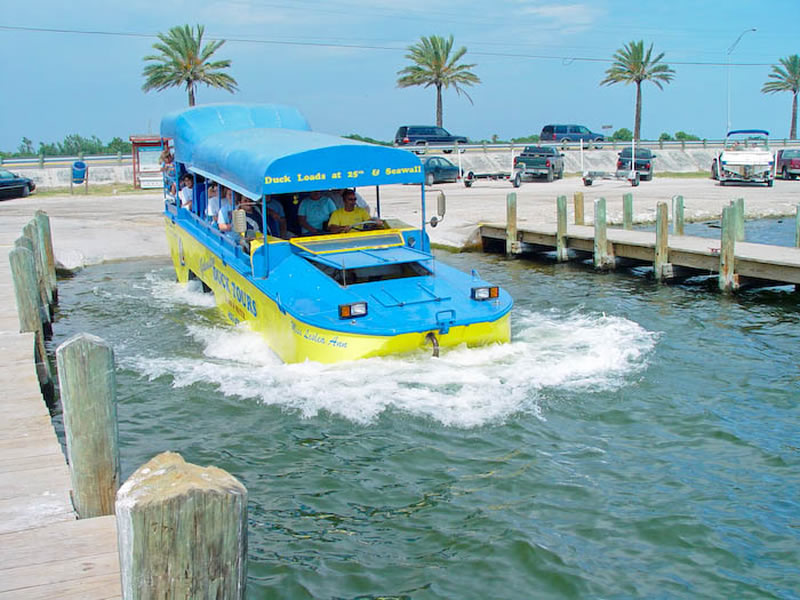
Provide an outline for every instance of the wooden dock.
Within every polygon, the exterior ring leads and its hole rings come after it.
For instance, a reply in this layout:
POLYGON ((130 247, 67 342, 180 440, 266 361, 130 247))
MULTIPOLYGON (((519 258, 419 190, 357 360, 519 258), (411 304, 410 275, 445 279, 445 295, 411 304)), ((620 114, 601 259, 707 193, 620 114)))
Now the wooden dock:
MULTIPOLYGON (((567 224, 565 197, 559 198, 557 224, 518 228, 516 224, 516 198, 510 193, 506 224, 481 224, 480 233, 485 246, 493 242, 505 245, 508 254, 555 251, 558 261, 569 260, 570 254, 582 258, 593 257, 595 268, 614 269, 618 258, 634 265, 652 265, 656 279, 667 282, 702 275, 717 275, 720 280, 720 290, 734 291, 744 286, 800 285, 800 248, 751 243, 736 240, 743 237, 743 211, 733 203, 724 210, 720 239, 670 234, 668 230, 666 203, 660 203, 655 231, 637 231, 630 228, 608 228, 605 222, 605 206, 602 198, 595 202, 595 225, 567 224)), ((576 203, 577 220, 583 220, 582 196, 576 203)), ((678 214, 678 222, 682 231, 682 214, 678 214)), ((800 238, 800 211, 797 218, 800 238)), ((630 227, 630 220, 626 218, 626 227, 630 227)))
POLYGON ((35 361, 35 333, 21 333, 8 254, 14 247, 14 239, 4 233, 0 238, 0 365, 0 409, 2 416, 0 423, 0 599, 109 599, 122 598, 115 518, 110 516, 78 520, 71 501, 71 480, 65 457, 56 435, 40 388, 35 361))

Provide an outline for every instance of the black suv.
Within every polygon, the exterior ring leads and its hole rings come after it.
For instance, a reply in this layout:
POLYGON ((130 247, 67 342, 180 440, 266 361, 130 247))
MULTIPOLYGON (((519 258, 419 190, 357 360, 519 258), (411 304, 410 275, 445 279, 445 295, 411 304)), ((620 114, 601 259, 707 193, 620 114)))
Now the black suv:
POLYGON ((604 141, 604 137, 602 134, 594 133, 584 126, 571 124, 551 124, 543 127, 540 137, 540 141, 545 142, 559 142, 563 145, 573 141, 580 141, 593 142, 597 148, 599 143, 604 141))
MULTIPOLYGON (((457 142, 461 144, 469 143, 466 137, 453 135, 443 128, 434 126, 402 126, 398 128, 394 141, 395 146, 406 146, 445 145, 452 146, 457 142)), ((452 152, 452 148, 442 150, 446 153, 452 152)))

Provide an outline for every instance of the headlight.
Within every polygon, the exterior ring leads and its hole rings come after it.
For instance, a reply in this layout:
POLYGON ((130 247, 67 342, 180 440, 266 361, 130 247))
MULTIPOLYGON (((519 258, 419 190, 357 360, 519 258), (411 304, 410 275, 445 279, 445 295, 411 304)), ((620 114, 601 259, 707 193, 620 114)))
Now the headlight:
POLYGON ((492 286, 490 287, 477 287, 471 288, 471 298, 474 300, 483 301, 499 297, 499 288, 496 286, 492 286))
POLYGON ((357 302, 355 303, 345 304, 339 305, 338 309, 339 313, 339 318, 344 319, 362 317, 367 315, 367 302, 357 302))

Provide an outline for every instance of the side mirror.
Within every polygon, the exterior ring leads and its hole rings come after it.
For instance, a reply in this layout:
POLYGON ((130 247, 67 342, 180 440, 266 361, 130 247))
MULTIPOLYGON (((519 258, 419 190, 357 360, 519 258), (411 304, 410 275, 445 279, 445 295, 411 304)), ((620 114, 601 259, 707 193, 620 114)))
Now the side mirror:
POLYGON ((430 223, 431 227, 436 227, 443 219, 446 213, 446 198, 444 192, 438 190, 437 199, 437 216, 435 216, 430 219, 430 223))

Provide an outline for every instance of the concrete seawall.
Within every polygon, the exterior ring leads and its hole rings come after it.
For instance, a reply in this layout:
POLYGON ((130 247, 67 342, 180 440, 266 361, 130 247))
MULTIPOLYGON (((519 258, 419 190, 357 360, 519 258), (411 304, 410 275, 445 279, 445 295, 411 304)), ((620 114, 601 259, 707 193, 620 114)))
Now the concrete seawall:
MULTIPOLYGON (((656 149, 654 167, 656 175, 660 172, 686 173, 691 172, 709 172, 712 158, 718 150, 711 149, 663 150, 656 149)), ((511 153, 491 150, 484 152, 478 149, 465 152, 459 155, 450 153, 444 156, 462 167, 465 173, 471 171, 478 173, 510 172, 511 166, 511 153)), ((39 189, 48 189, 69 187, 71 172, 70 167, 53 167, 37 168, 12 168, 11 170, 33 179, 39 189)), ((133 170, 130 164, 120 165, 91 165, 89 169, 89 185, 112 184, 133 184, 133 170)), ((584 151, 583 156, 585 169, 613 171, 616 165, 617 155, 622 146, 617 149, 607 148, 584 151)), ((565 150, 565 171, 569 173, 581 173, 581 152, 576 150, 565 150)), ((515 155, 521 151, 522 146, 515 148, 515 155)))

